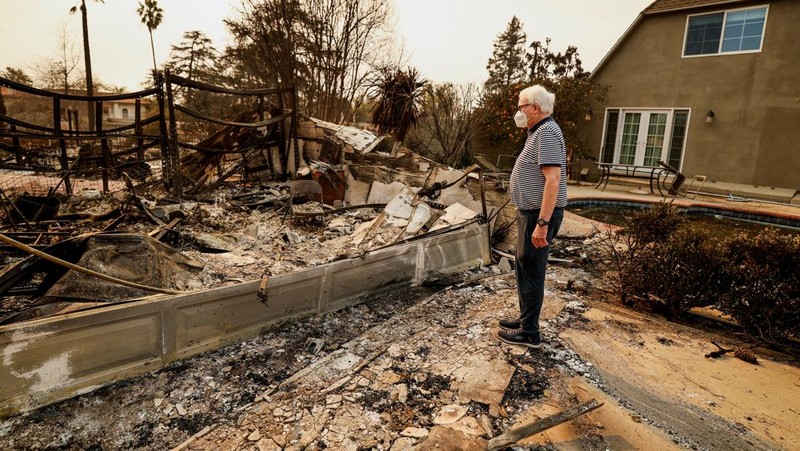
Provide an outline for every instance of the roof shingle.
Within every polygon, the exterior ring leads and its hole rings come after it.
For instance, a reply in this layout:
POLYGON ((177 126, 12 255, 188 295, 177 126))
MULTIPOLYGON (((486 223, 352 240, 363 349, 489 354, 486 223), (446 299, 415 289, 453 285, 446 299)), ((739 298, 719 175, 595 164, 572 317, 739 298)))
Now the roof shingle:
POLYGON ((741 3, 747 0, 656 0, 643 11, 643 14, 651 14, 672 11, 689 9, 706 6, 721 4, 741 3))

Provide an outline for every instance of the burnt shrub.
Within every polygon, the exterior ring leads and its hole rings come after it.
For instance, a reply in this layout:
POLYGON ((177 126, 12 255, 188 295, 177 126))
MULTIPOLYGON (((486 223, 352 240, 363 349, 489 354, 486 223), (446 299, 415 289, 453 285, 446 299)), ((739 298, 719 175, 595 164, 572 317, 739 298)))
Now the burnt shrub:
POLYGON ((726 291, 721 294, 720 309, 735 319, 752 334, 768 339, 800 337, 800 236, 781 235, 776 229, 766 229, 754 237, 744 234, 734 236, 724 241, 723 246, 728 261, 727 270, 729 274, 730 285, 726 291))
POLYGON ((603 231, 598 229, 600 239, 598 245, 607 256, 612 270, 607 274, 609 282, 624 304, 629 304, 632 299, 647 293, 647 288, 637 283, 639 278, 659 270, 655 267, 649 256, 654 252, 652 248, 667 240, 678 229, 685 226, 685 219, 671 203, 661 202, 649 208, 637 212, 626 222, 625 226, 621 231, 615 232, 610 229, 603 231), (644 252, 647 256, 639 257, 640 252, 644 252))
POLYGON ((665 236, 643 246, 620 266, 620 285, 624 287, 627 295, 649 301, 654 310, 662 312, 671 317, 676 317, 693 307, 706 306, 717 302, 719 293, 726 286, 725 257, 718 247, 710 239, 710 233, 703 229, 681 226, 665 236))
POLYGON ((641 210, 632 216, 631 220, 627 223, 626 228, 627 232, 635 243, 642 246, 652 243, 662 242, 672 235, 676 231, 686 224, 686 219, 672 204, 663 201, 653 205, 651 208, 641 210))
POLYGON ((623 303, 630 304, 637 300, 674 318, 692 307, 714 305, 737 321, 752 335, 766 339, 800 338, 800 237, 784 234, 773 228, 766 228, 756 235, 743 233, 720 240, 704 229, 689 224, 672 205, 663 202, 632 216, 625 229, 616 233, 609 230, 601 234, 598 244, 607 255, 610 269, 607 273, 608 281, 623 303))

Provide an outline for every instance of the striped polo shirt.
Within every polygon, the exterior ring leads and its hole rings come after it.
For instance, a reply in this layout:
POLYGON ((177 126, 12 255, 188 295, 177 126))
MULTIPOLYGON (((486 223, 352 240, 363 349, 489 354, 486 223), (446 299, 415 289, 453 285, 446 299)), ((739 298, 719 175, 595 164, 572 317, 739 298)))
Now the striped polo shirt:
POLYGON ((510 178, 511 201, 520 210, 537 210, 541 208, 545 179, 540 166, 561 166, 561 173, 557 198, 555 206, 563 208, 567 205, 566 148, 562 132, 559 126, 551 117, 547 117, 536 124, 528 130, 528 135, 523 148, 516 160, 510 178))

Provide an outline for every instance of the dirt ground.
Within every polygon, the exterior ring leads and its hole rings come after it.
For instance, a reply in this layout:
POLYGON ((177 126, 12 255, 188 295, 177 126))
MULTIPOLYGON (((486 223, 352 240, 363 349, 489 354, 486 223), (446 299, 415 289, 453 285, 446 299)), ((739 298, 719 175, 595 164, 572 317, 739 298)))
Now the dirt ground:
POLYGON ((593 398, 605 404, 598 409, 518 443, 515 449, 800 449, 800 407, 800 369, 792 358, 756 347, 758 366, 728 355, 716 360, 703 357, 715 348, 711 341, 730 347, 744 340, 735 330, 702 323, 678 324, 623 308, 603 290, 602 284, 576 256, 586 249, 583 239, 563 240, 554 256, 574 262, 552 264, 543 316, 544 337, 549 344, 539 351, 503 344, 496 339, 497 319, 513 315, 516 303, 514 277, 495 266, 470 272, 455 284, 423 287, 387 295, 341 311, 276 328, 255 339, 170 365, 166 368, 0 422, 0 449, 225 449, 292 450, 311 449, 364 450, 486 449, 488 440, 513 427, 550 415, 593 398), (321 350, 314 354, 313 340, 322 340, 321 350))

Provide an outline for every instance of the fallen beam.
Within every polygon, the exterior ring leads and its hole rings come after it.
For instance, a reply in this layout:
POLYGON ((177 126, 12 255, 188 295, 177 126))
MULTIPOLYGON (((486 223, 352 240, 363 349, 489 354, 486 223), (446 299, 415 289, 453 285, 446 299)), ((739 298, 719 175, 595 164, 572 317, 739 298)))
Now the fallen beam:
POLYGON ((490 440, 487 449, 489 451, 495 451, 503 449, 518 442, 523 439, 531 436, 570 420, 576 417, 589 412, 602 406, 603 404, 594 399, 588 401, 573 407, 569 409, 508 431, 501 435, 490 440))
POLYGON ((257 294, 261 280, 231 286, 177 295, 157 295, 138 301, 59 316, 0 326, 0 417, 24 412, 96 389, 109 383, 160 368, 174 361, 254 337, 270 326, 296 318, 333 311, 355 304, 372 295, 420 283, 432 276, 459 272, 490 262, 489 233, 486 224, 472 223, 462 229, 371 252, 364 257, 338 261, 292 273, 271 276, 266 285, 269 304, 262 303, 257 294))

